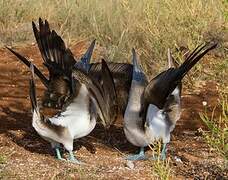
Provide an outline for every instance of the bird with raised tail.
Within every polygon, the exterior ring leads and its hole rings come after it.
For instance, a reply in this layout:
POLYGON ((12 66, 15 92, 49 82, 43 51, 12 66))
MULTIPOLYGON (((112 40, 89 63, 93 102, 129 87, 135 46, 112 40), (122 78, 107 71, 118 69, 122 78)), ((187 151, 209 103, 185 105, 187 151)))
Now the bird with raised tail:
MULTIPOLYGON (((94 63, 90 63, 95 44, 95 40, 93 40, 91 44, 88 48, 84 55, 78 60, 74 56, 70 49, 66 47, 66 45, 61 37, 57 34, 55 30, 50 30, 49 24, 47 20, 43 21, 40 17, 37 26, 35 22, 32 22, 32 26, 34 35, 43 60, 43 64, 47 67, 49 74, 47 78, 34 64, 34 72, 39 78, 43 84, 46 88, 42 100, 42 106, 47 107, 61 109, 67 101, 67 100, 72 94, 74 90, 74 79, 72 79, 72 70, 74 67, 87 69, 92 78, 101 81, 102 72, 100 67, 102 66, 100 62, 94 63)), ((132 75, 132 64, 122 63, 107 62, 109 68, 112 74, 115 83, 118 105, 120 113, 123 114, 126 108, 128 96, 132 75)), ((15 56, 29 68, 30 67, 31 61, 12 49, 7 47, 15 56)))
MULTIPOLYGON (((48 21, 46 20, 43 22, 41 18, 39 18, 39 23, 38 28, 35 23, 36 22, 32 22, 32 26, 34 35, 43 60, 43 63, 48 70, 49 74, 49 77, 46 77, 34 64, 34 72, 39 78, 43 84, 46 88, 42 102, 43 107, 61 108, 73 92, 72 79, 72 70, 77 62, 80 66, 86 66, 90 63, 91 57, 94 49, 95 43, 94 39, 85 53, 78 62, 75 58, 73 54, 69 48, 67 48, 64 42, 61 37, 57 34, 55 30, 50 29, 48 21)), ((7 49, 11 51, 16 57, 28 67, 30 67, 31 61, 12 49, 7 47, 7 49)))
POLYGON ((130 155, 125 159, 132 160, 143 160, 147 158, 144 152, 144 148, 149 145, 158 140, 162 140, 163 145, 161 154, 159 158, 164 159, 166 158, 166 146, 170 141, 170 134, 173 130, 177 121, 180 117, 181 109, 180 105, 181 93, 181 81, 187 73, 205 54, 216 47, 217 43, 206 43, 205 45, 201 45, 196 48, 185 60, 179 67, 171 67, 173 63, 169 56, 169 69, 160 73, 149 82, 140 66, 138 64, 138 58, 134 49, 132 50, 133 56, 133 75, 129 95, 127 107, 124 116, 124 132, 128 141, 134 145, 141 148, 140 149, 139 153, 134 155, 130 155))
POLYGON ((80 164, 80 160, 76 159, 73 153, 73 143, 74 139, 78 139, 87 135, 93 130, 96 124, 96 120, 99 116, 99 118, 104 121, 110 121, 106 119, 111 119, 113 114, 117 111, 117 104, 114 83, 111 74, 105 61, 102 59, 102 84, 101 84, 90 77, 88 73, 87 74, 88 69, 78 68, 74 68, 72 71, 72 75, 75 80, 75 91, 68 100, 65 105, 62 111, 57 115, 53 117, 49 118, 44 117, 39 110, 38 104, 36 99, 36 95, 34 77, 34 68, 31 63, 31 71, 32 77, 30 81, 30 96, 32 107, 32 125, 39 135, 51 143, 52 148, 54 148, 58 159, 63 160, 59 148, 61 143, 69 153, 69 161, 75 163, 80 164))

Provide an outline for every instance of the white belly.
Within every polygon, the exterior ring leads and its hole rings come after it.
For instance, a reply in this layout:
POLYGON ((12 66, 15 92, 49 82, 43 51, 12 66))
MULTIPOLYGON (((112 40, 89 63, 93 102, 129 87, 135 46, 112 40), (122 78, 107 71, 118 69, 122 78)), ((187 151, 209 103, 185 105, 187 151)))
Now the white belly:
POLYGON ((162 143, 168 143, 170 140, 170 131, 166 123, 165 119, 165 115, 163 113, 162 115, 162 110, 158 109, 155 105, 150 104, 148 108, 147 119, 147 124, 150 126, 146 127, 146 135, 148 139, 148 141, 152 143, 160 139, 164 142, 162 143))

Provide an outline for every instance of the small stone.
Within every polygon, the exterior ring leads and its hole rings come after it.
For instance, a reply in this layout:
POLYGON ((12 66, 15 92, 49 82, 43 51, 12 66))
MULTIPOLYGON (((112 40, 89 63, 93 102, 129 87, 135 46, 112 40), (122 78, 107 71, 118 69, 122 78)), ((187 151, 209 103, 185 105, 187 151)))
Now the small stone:
POLYGON ((130 169, 134 169, 134 163, 131 161, 127 161, 126 163, 126 167, 128 167, 130 169))
POLYGON ((175 156, 174 158, 176 162, 183 163, 181 159, 179 157, 175 156))
POLYGON ((207 105, 207 101, 202 101, 203 106, 206 106, 207 105))

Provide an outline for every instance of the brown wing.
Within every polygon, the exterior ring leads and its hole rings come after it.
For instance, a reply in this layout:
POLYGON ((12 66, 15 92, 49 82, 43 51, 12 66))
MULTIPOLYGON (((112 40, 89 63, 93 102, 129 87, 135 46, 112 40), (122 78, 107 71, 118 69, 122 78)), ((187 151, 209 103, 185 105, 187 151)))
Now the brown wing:
POLYGON ((50 76, 50 80, 51 79, 57 75, 64 75, 68 78, 70 79, 71 77, 71 70, 74 65, 76 61, 72 53, 69 48, 66 48, 66 46, 64 42, 60 36, 53 30, 51 32, 48 21, 43 22, 41 18, 39 18, 39 28, 38 30, 34 22, 32 22, 33 31, 42 57, 44 61, 45 67, 46 65, 49 71, 50 76))
POLYGON ((142 108, 143 118, 147 117, 146 116, 147 110, 149 104, 153 104, 157 106, 158 108, 163 109, 168 97, 173 91, 181 81, 182 79, 193 66, 209 51, 215 48, 218 45, 215 43, 206 43, 205 45, 201 45, 196 48, 188 57, 180 67, 176 68, 171 68, 161 73, 151 80, 149 84, 147 86, 144 91, 143 98, 143 110, 142 108))
POLYGON ((89 91, 92 97, 95 99, 98 110, 98 113, 103 125, 108 128, 114 121, 118 110, 116 100, 116 95, 114 83, 110 72, 104 60, 102 60, 101 79, 101 81, 97 81, 97 80, 93 78, 92 79, 90 74, 87 74, 87 73, 80 69, 75 68, 73 71, 73 77, 81 83, 81 84, 85 84, 89 91))
POLYGON ((21 61, 28 67, 32 66, 31 65, 31 64, 33 65, 35 74, 39 77, 41 81, 44 85, 44 86, 48 88, 49 80, 41 73, 39 69, 29 61, 29 59, 23 56, 17 52, 12 49, 8 47, 5 47, 10 51, 21 61))
MULTIPOLYGON (((108 67, 113 77, 116 90, 118 105, 119 108, 122 114, 123 114, 126 108, 128 100, 128 96, 130 88, 132 77, 132 72, 133 68, 132 64, 123 63, 119 63, 107 62, 108 67)), ((92 63, 91 66, 89 73, 90 75, 99 81, 101 80, 101 63, 92 63)))
POLYGON ((103 97, 105 104, 106 109, 105 109, 107 120, 106 118, 106 122, 105 127, 109 128, 114 122, 116 120, 118 112, 118 107, 116 91, 113 78, 112 79, 112 75, 105 61, 103 59, 102 62, 102 81, 103 97))

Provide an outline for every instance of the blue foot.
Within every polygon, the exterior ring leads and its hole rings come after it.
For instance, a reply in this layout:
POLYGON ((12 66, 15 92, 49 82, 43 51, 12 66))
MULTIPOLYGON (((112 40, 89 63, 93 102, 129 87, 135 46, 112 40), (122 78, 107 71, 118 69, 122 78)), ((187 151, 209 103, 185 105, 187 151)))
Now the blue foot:
POLYGON ((144 149, 142 146, 140 149, 140 152, 138 154, 130 155, 125 158, 126 160, 135 161, 140 160, 144 160, 149 159, 145 156, 144 149))
POLYGON ((69 156, 68 160, 73 163, 76 164, 82 164, 80 161, 76 159, 72 151, 69 151, 69 156))
POLYGON ((142 160, 146 160, 147 158, 145 155, 135 154, 134 155, 130 155, 125 158, 127 160, 133 161, 142 160))

